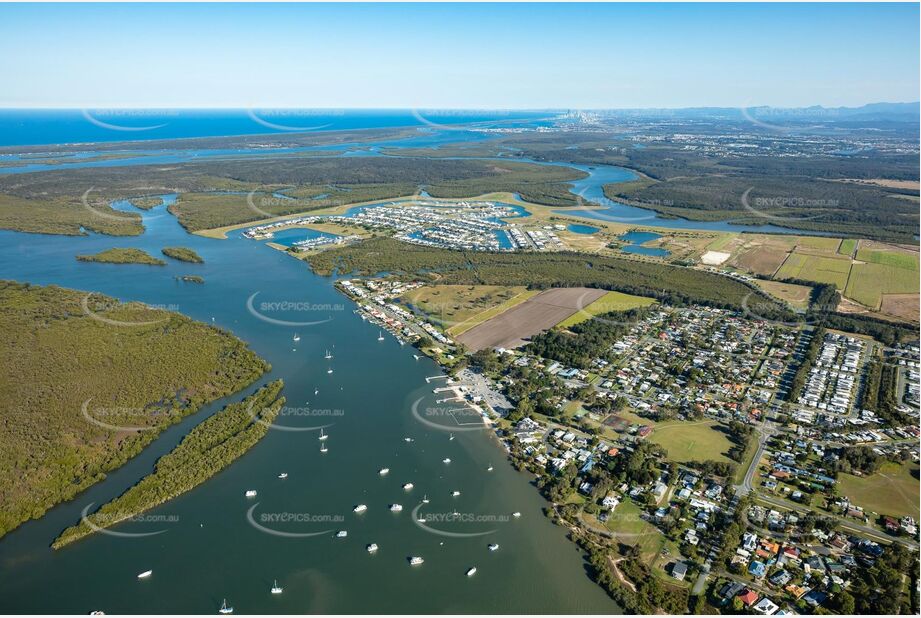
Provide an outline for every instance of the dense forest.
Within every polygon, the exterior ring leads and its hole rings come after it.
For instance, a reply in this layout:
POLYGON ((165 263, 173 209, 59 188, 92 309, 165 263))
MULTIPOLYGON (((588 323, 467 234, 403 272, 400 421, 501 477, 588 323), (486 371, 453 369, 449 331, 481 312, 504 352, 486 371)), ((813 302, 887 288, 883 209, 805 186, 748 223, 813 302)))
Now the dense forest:
POLYGON ((0 355, 6 378, 0 382, 0 531, 0 537, 27 520, 39 517, 55 504, 70 499, 140 452, 164 429, 212 401, 232 393, 255 381, 270 367, 238 339, 227 332, 171 312, 153 309, 138 303, 122 303, 108 297, 62 288, 0 282, 0 355))
POLYGON ((158 460, 154 471, 117 498, 107 503, 84 520, 62 532, 52 545, 56 550, 90 534, 97 528, 107 528, 166 502, 196 487, 225 468, 251 448, 265 435, 286 400, 280 394, 283 384, 281 380, 276 380, 240 402, 231 404, 194 427, 172 451, 158 460))

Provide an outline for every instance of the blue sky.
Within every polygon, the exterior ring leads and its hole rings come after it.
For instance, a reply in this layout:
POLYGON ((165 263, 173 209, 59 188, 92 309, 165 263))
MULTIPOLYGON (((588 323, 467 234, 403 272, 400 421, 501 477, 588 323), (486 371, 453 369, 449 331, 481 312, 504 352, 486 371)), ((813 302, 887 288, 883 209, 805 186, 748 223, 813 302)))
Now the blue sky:
POLYGON ((76 5, 0 4, 0 107, 118 107, 539 108, 621 108, 630 107, 859 105, 879 101, 914 101, 919 99, 919 8, 917 4, 819 4, 697 5, 503 4, 176 5, 122 4, 76 5))

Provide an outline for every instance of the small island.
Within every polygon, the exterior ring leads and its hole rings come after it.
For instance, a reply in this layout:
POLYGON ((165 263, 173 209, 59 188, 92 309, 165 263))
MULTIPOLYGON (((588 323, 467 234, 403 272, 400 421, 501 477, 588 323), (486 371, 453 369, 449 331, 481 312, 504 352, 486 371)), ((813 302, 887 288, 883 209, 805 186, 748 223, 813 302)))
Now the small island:
POLYGON ((181 276, 177 276, 176 279, 185 282, 201 284, 204 284, 205 281, 203 277, 196 275, 183 275, 181 276))
POLYGON ((164 203, 162 198, 157 196, 145 196, 143 197, 132 198, 128 201, 135 207, 144 210, 150 210, 164 203))
POLYGON ((181 261, 193 263, 204 263, 204 259, 193 250, 185 247, 166 247, 162 249, 162 253, 168 257, 181 261))
POLYGON ((140 249, 130 248, 111 248, 95 254, 85 255, 77 255, 76 259, 80 261, 117 264, 142 264, 164 266, 166 262, 154 257, 148 253, 140 249))

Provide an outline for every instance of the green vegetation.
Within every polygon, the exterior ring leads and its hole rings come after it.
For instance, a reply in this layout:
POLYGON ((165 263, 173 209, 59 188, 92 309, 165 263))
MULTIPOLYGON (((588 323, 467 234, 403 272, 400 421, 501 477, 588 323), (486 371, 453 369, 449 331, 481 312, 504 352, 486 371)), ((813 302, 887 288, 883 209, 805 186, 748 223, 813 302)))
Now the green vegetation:
POLYGON ((526 348, 529 352, 542 357, 559 361, 569 366, 588 368, 594 359, 605 356, 612 345, 632 328, 634 324, 646 316, 647 310, 643 307, 621 312, 609 312, 601 315, 599 319, 595 319, 582 322, 565 331, 556 328, 534 335, 526 348))
POLYGON ((669 459, 680 463, 700 461, 727 462, 731 461, 726 455, 732 446, 725 431, 721 429, 716 421, 671 421, 655 425, 653 432, 649 437, 651 441, 659 445, 667 451, 669 459))
POLYGON ((857 253, 856 260, 877 264, 917 271, 919 267, 918 253, 910 253, 899 251, 891 251, 866 248, 862 247, 857 253))
POLYGON ((840 290, 844 290, 848 282, 848 278, 851 268, 850 259, 830 257, 801 253, 797 250, 789 255, 777 273, 775 278, 781 280, 794 279, 833 284, 840 290))
POLYGON ((51 546, 57 549, 91 534, 98 528, 107 528, 168 501, 198 486, 231 464, 264 437, 285 401, 280 395, 283 384, 281 380, 276 380, 240 402, 231 404, 193 428, 173 450, 158 460, 154 471, 117 498, 109 502, 79 523, 63 531, 51 546))
POLYGON ((26 198, 0 193, 0 229, 5 229, 33 233, 71 235, 85 235, 87 231, 118 236, 140 235, 143 231, 140 214, 114 211, 105 203, 91 204, 87 201, 89 208, 80 201, 79 196, 48 198, 41 196, 26 198))
POLYGON ((862 304, 875 309, 879 309, 883 294, 898 293, 912 293, 917 294, 919 290, 919 272, 917 268, 917 262, 913 262, 911 269, 895 265, 887 260, 898 258, 911 257, 889 253, 885 253, 886 262, 855 263, 852 267, 844 295, 862 304))
POLYGON ((85 262, 92 262, 116 264, 140 264, 164 266, 166 262, 152 256, 146 252, 140 249, 130 248, 111 248, 96 254, 86 255, 77 255, 75 259, 85 262))
POLYGON ((196 263, 202 263, 205 261, 194 250, 183 247, 167 247, 162 249, 162 253, 168 257, 185 262, 196 263))
POLYGON ((156 196, 151 196, 147 197, 140 197, 132 198, 128 201, 135 207, 144 210, 149 210, 163 204, 163 199, 156 196))
POLYGON ((854 252, 857 246, 857 240, 852 238, 846 238, 842 240, 837 252, 842 255, 849 257, 854 257, 854 252))
POLYGON ((202 276, 196 275, 183 275, 176 278, 182 281, 200 284, 204 284, 205 280, 202 276))
POLYGON ((212 401, 242 389, 269 369, 268 365, 231 334, 171 312, 153 309, 138 303, 124 304, 108 297, 55 287, 40 287, 0 281, 0 360, 6 375, 0 383, 0 485, 0 537, 27 520, 40 517, 55 504, 69 500, 136 455, 164 429, 212 401))
POLYGON ((844 473, 838 474, 838 493, 849 498, 854 504, 881 515, 888 515, 900 518, 906 515, 919 519, 919 502, 921 495, 919 480, 919 466, 914 463, 900 463, 888 462, 883 464, 877 472, 860 476, 844 473))
POLYGON ((745 284, 729 278, 702 271, 626 258, 601 256, 569 252, 553 253, 496 253, 455 251, 408 244, 389 238, 375 238, 353 245, 335 248, 314 254, 306 258, 317 274, 328 275, 334 272, 372 275, 383 272, 435 277, 443 284, 524 285, 539 289, 554 287, 595 287, 654 298, 678 306, 694 302, 739 309, 747 296, 750 304, 756 301, 766 314, 772 307, 782 311, 782 305, 764 296, 745 284))
POLYGON ((438 285, 427 285, 408 292, 400 299, 401 303, 424 316, 433 323, 453 335, 458 335, 487 319, 523 301, 537 293, 520 286, 438 285))
MULTIPOLYGON (((802 392, 809 374, 816 361, 824 339, 825 331, 824 327, 817 327, 811 333, 811 339, 806 350, 802 361, 797 369, 791 382, 791 386, 787 397, 787 401, 796 401, 802 392)), ((804 330, 800 332, 800 337, 807 336, 808 331, 804 330)))
POLYGON ((567 328, 602 314, 617 311, 624 311, 636 308, 648 306, 654 303, 654 299, 626 294, 611 291, 607 293, 581 310, 556 325, 561 328, 567 328))

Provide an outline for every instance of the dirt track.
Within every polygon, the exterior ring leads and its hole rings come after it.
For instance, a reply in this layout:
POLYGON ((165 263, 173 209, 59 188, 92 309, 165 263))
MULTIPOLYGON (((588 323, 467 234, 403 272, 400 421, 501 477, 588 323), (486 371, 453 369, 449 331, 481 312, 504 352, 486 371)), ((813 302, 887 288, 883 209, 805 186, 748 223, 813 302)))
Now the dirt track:
POLYGON ((555 288, 543 292, 467 331, 456 339, 473 351, 491 347, 515 348, 525 344, 530 337, 557 324, 604 295, 607 291, 591 288, 555 288))

